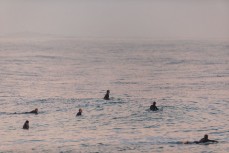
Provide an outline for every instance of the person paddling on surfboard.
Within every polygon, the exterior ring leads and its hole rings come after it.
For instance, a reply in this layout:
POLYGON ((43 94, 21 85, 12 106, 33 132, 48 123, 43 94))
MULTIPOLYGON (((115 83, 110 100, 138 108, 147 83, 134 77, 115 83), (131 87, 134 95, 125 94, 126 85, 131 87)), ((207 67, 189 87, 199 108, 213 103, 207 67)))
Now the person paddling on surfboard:
POLYGON ((218 141, 214 140, 212 140, 208 139, 208 135, 206 134, 205 133, 204 138, 200 139, 199 141, 189 142, 188 141, 183 144, 194 144, 192 143, 198 144, 211 142, 214 143, 218 143, 218 141))
POLYGON ((213 142, 219 143, 217 142, 219 141, 214 140, 210 140, 208 139, 208 135, 206 134, 203 136, 205 137, 198 141, 198 143, 200 143, 213 142))
POLYGON ((12 114, 36 114, 37 116, 38 112, 38 108, 35 109, 29 112, 18 113, 16 112, 12 114))
POLYGON ((31 113, 38 114, 38 109, 37 108, 33 110, 27 113, 31 113))

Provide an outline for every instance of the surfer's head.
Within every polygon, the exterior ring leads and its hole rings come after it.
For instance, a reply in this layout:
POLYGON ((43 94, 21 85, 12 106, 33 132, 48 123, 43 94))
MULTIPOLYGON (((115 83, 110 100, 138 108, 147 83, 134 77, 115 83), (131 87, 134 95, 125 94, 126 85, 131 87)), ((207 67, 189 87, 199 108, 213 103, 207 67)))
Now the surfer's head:
POLYGON ((82 113, 82 109, 79 109, 79 112, 82 113))
POLYGON ((110 90, 107 90, 108 95, 110 92, 110 90))
POLYGON ((156 105, 156 102, 154 100, 153 105, 156 105))
POLYGON ((205 141, 206 140, 208 140, 208 135, 206 133, 204 136, 205 141))

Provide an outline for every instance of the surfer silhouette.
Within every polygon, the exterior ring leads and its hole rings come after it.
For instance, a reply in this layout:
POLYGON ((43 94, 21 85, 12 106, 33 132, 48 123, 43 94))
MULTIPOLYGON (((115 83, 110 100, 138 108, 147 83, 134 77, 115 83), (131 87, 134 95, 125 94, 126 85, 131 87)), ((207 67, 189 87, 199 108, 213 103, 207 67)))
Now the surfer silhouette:
POLYGON ((36 114, 37 116, 38 112, 38 109, 37 108, 29 112, 18 113, 16 112, 12 114, 36 114))
POLYGON ((23 129, 29 129, 29 122, 30 121, 26 120, 23 126, 23 129))
POLYGON ((75 115, 77 116, 81 116, 82 114, 82 109, 79 109, 79 112, 75 115))
POLYGON ((214 140, 212 140, 208 139, 208 135, 206 134, 205 133, 204 138, 200 139, 199 141, 189 142, 188 141, 183 144, 194 144, 192 143, 198 144, 210 142, 214 143, 218 143, 218 141, 214 140))
POLYGON ((110 100, 109 96, 110 92, 110 90, 107 90, 107 91, 104 97, 104 100, 110 100))
POLYGON ((158 109, 156 105, 156 102, 153 102, 153 105, 150 106, 150 110, 155 111, 159 110, 158 109))
POLYGON ((31 113, 38 114, 38 109, 37 108, 33 110, 29 112, 26 113, 31 113))

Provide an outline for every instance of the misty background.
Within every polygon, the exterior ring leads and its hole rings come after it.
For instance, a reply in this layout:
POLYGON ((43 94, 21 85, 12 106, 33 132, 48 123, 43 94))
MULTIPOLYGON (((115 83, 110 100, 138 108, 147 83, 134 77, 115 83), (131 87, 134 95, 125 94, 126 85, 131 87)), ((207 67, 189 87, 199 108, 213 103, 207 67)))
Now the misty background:
POLYGON ((135 38, 176 39, 229 39, 229 0, 0 0, 0 36, 27 34, 51 34, 63 36, 86 37, 126 37, 135 38))

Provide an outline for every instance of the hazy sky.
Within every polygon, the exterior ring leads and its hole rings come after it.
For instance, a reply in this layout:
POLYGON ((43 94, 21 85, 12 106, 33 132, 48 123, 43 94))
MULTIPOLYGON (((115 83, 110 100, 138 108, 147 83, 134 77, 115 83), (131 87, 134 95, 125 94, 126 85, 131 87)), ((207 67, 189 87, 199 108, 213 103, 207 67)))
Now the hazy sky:
POLYGON ((139 37, 162 38, 199 38, 203 39, 214 38, 229 38, 229 0, 0 0, 0 35, 29 32, 33 33, 54 34, 69 36, 115 37, 139 37))

